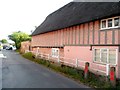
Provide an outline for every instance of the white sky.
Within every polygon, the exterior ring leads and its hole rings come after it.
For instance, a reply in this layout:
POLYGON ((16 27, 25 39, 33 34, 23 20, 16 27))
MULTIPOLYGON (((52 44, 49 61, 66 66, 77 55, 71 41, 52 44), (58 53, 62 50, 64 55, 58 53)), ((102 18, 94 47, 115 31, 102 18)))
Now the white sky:
POLYGON ((31 30, 35 31, 35 27, 33 26, 38 26, 43 22, 47 15, 48 15, 61 7, 70 2, 74 0, 0 0, 0 39, 7 38, 7 36, 11 34, 12 32, 17 31, 22 31, 29 34, 31 33, 31 30))

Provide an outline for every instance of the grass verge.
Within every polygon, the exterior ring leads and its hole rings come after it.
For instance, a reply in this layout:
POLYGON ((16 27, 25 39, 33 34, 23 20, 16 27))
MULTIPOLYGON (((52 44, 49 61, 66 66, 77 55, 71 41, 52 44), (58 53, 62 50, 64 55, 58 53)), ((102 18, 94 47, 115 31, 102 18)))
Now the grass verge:
MULTIPOLYGON (((106 81, 106 77, 100 75, 96 75, 90 72, 89 73, 89 77, 86 81, 84 78, 84 71, 79 69, 76 69, 71 67, 65 66, 61 66, 57 64, 53 63, 52 62, 41 59, 35 58, 35 56, 31 53, 30 52, 28 53, 22 54, 23 57, 30 60, 42 65, 43 65, 50 68, 51 69, 55 71, 65 75, 66 76, 71 78, 79 82, 80 83, 84 83, 84 84, 94 88, 104 88, 101 90, 107 90, 105 89, 110 90, 112 90, 113 89, 108 81, 107 83, 106 81)), ((120 89, 120 80, 118 84, 117 82, 117 89, 120 89)))
POLYGON ((19 52, 20 52, 20 49, 17 49, 14 51, 19 52))

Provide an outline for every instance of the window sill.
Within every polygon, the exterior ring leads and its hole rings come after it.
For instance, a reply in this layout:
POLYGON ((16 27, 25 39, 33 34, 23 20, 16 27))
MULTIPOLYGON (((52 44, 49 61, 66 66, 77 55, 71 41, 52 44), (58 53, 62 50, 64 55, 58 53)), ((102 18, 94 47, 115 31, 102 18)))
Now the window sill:
POLYGON ((95 61, 92 62, 98 64, 106 65, 106 63, 99 62, 95 61))
POLYGON ((120 26, 116 27, 106 28, 99 29, 102 31, 103 30, 107 30, 116 29, 120 29, 120 26))
MULTIPOLYGON (((93 63, 99 64, 106 65, 107 63, 97 62, 98 61, 93 61, 93 63)), ((108 63, 111 67, 112 66, 118 66, 116 64, 112 64, 108 63)))
POLYGON ((51 56, 54 58, 58 58, 58 56, 51 56))

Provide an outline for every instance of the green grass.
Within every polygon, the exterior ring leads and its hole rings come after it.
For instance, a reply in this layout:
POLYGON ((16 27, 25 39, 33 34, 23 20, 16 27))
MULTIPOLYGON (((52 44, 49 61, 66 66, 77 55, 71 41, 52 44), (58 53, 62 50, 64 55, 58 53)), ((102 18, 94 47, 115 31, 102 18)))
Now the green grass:
MULTIPOLYGON (((86 81, 84 78, 84 71, 79 69, 71 68, 73 67, 63 66, 61 67, 60 65, 53 63, 52 62, 41 59, 37 59, 33 57, 36 57, 31 53, 30 52, 28 53, 22 54, 23 57, 28 59, 37 63, 45 66, 48 67, 53 70, 57 72, 59 72, 64 75, 68 77, 72 78, 77 81, 80 82, 84 83, 84 84, 94 88, 105 88, 102 90, 105 90, 107 87, 107 90, 111 90, 111 86, 109 82, 106 82, 106 77, 98 75, 92 74, 94 73, 89 72, 89 77, 86 81)), ((119 83, 117 83, 117 89, 120 89, 120 85, 120 81, 118 81, 119 83)))
POLYGON ((20 49, 17 49, 14 51, 19 52, 20 52, 20 49))
POLYGON ((34 61, 33 55, 34 56, 31 52, 27 53, 26 53, 22 55, 23 57, 28 59, 34 61))

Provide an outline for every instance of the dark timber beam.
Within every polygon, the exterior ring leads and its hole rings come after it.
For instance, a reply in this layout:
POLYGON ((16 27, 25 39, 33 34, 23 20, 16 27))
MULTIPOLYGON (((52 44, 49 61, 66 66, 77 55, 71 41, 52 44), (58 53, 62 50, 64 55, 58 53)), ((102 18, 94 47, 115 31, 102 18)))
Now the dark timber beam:
POLYGON ((92 50, 92 47, 95 46, 118 46, 119 48, 119 53, 120 51, 120 44, 113 44, 115 45, 111 44, 102 44, 104 45, 99 44, 97 45, 90 45, 90 50, 92 50))

